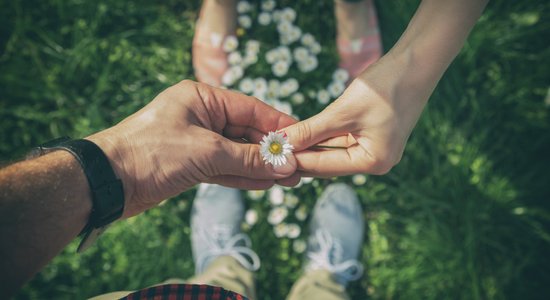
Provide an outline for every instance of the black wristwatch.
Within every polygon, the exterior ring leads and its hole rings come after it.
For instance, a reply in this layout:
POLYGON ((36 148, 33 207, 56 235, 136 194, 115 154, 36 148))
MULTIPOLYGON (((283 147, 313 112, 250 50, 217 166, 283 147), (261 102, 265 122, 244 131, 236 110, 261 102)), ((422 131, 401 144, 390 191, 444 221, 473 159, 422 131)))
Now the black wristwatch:
POLYGON ((29 157, 37 157, 56 150, 64 150, 70 152, 77 160, 80 164, 87 178, 90 188, 93 205, 89 220, 87 224, 79 235, 83 237, 77 251, 81 252, 87 249, 108 226, 111 223, 121 217, 124 209, 124 193, 122 181, 117 178, 104 152, 94 143, 88 140, 82 139, 73 140, 68 137, 63 137, 48 142, 32 150, 29 157))

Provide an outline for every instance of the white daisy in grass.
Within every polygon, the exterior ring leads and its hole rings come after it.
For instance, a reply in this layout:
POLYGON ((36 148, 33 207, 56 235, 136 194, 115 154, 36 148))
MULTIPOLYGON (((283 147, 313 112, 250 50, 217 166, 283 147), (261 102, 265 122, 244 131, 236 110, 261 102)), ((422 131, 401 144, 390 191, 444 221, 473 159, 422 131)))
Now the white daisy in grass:
POLYGON ((259 14, 258 19, 258 23, 264 26, 265 26, 271 23, 271 14, 266 12, 263 12, 259 14))
POLYGON ((365 184, 367 179, 365 175, 361 174, 357 174, 352 177, 352 181, 355 185, 360 186, 364 184, 365 184))
POLYGON ((280 77, 281 77, 285 76, 288 72, 289 68, 289 64, 284 61, 279 61, 272 65, 272 72, 275 76, 280 77))
POLYGON ((309 55, 309 52, 307 48, 303 47, 298 47, 293 50, 294 58, 298 63, 302 63, 309 55))
POLYGON ((309 33, 305 33, 307 34, 302 35, 301 41, 303 45, 307 46, 311 46, 312 45, 316 42, 314 36, 311 34, 309 33))
POLYGON ((344 83, 337 81, 330 83, 328 87, 329 88, 327 88, 332 97, 335 98, 339 97, 344 91, 345 90, 345 86, 344 83))
POLYGON ((287 231, 286 236, 291 239, 294 239, 298 237, 301 233, 301 228, 296 224, 292 223, 287 225, 287 231))
POLYGON ((249 94, 253 92, 254 90, 254 83, 252 79, 248 78, 243 78, 239 84, 239 90, 244 93, 249 94))
POLYGON ((246 52, 252 54, 256 54, 259 52, 260 48, 260 42, 256 40, 248 40, 246 43, 246 52))
POLYGON ((270 190, 269 197, 269 201, 273 206, 277 206, 283 204, 284 200, 284 191, 282 187, 277 185, 274 185, 270 190))
POLYGON ((225 52, 229 52, 228 53, 236 50, 238 46, 238 39, 234 36, 228 36, 225 40, 222 47, 225 52))
POLYGON ((245 221, 248 225, 252 226, 256 224, 258 219, 258 215, 257 211, 253 209, 248 209, 245 215, 245 221))
POLYGON ((296 11, 293 9, 289 7, 282 9, 281 19, 290 23, 295 21, 296 17, 296 11))
POLYGON ((273 228, 275 236, 278 238, 281 238, 287 235, 288 233, 288 225, 284 223, 282 223, 277 225, 273 228))
POLYGON ((293 194, 287 193, 284 197, 284 203, 288 208, 292 208, 296 207, 299 202, 299 198, 293 194))
POLYGON ((246 29, 250 28, 252 24, 252 21, 250 17, 246 15, 243 15, 238 17, 238 22, 240 26, 246 29))
POLYGON ((308 211, 306 206, 304 205, 302 205, 295 210, 295 215, 296 219, 300 221, 304 221, 307 217, 308 215, 308 211))
POLYGON ((282 102, 278 100, 274 100, 276 101, 273 101, 272 106, 279 111, 284 113, 288 115, 292 115, 292 107, 290 103, 286 102, 282 102))
POLYGON ((345 69, 339 68, 334 72, 332 76, 333 80, 338 82, 345 83, 346 83, 349 78, 349 74, 345 69))
POLYGON ((269 224, 274 225, 280 224, 287 216, 288 214, 288 210, 287 208, 283 206, 273 208, 269 213, 267 219, 269 224))
POLYGON ((268 11, 272 11, 275 7, 276 6, 276 2, 273 0, 266 0, 262 2, 261 6, 262 10, 268 11))
POLYGON ((287 164, 287 155, 291 154, 294 147, 288 142, 288 138, 286 134, 281 132, 269 132, 267 136, 264 136, 262 141, 260 143, 260 152, 263 158, 266 163, 270 163, 274 166, 281 166, 287 164))
POLYGON ((302 253, 306 250, 307 246, 306 242, 305 241, 301 239, 296 239, 298 240, 294 240, 293 245, 293 250, 297 253, 302 253))
POLYGON ((233 66, 233 65, 237 65, 241 64, 242 60, 243 60, 242 55, 238 52, 231 52, 228 56, 228 60, 229 64, 233 66))
POLYGON ((247 191, 247 194, 252 200, 257 201, 261 199, 262 199, 265 194, 265 191, 263 190, 251 190, 247 191))
POLYGON ((257 54, 253 53, 247 52, 243 60, 243 65, 245 65, 247 67, 254 64, 258 62, 258 58, 257 54))
POLYGON ((300 104, 304 103, 305 99, 304 95, 301 93, 295 93, 291 98, 292 103, 296 105, 300 105, 300 104))
POLYGON ((239 1, 237 4, 237 12, 241 14, 246 13, 250 11, 252 7, 250 3, 247 1, 239 1))
POLYGON ((322 89, 321 91, 320 89, 317 95, 317 99, 318 103, 322 104, 323 105, 327 104, 330 100, 330 93, 326 90, 322 89))

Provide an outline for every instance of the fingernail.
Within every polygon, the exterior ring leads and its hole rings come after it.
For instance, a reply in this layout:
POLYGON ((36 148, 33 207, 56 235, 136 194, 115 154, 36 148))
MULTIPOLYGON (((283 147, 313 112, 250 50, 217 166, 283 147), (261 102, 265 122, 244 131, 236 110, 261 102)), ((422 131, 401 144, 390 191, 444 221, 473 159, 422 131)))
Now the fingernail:
POLYGON ((288 176, 294 173, 296 169, 296 161, 293 154, 285 156, 287 157, 287 163, 283 165, 281 165, 273 166, 273 170, 275 174, 280 175, 288 176))

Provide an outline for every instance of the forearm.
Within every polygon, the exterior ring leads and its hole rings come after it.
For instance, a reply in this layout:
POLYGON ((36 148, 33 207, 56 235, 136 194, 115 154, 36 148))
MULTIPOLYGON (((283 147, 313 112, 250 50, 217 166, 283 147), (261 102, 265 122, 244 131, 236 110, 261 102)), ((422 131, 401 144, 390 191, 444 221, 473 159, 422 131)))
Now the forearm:
POLYGON ((92 203, 87 180, 80 165, 71 154, 65 151, 57 151, 32 160, 20 162, 0 170, 0 239, 2 243, 0 247, 0 280, 2 288, 0 294, 7 295, 14 293, 17 289, 63 249, 84 227, 90 214, 92 203))
POLYGON ((387 91, 395 93, 405 93, 423 102, 427 101, 440 78, 461 49, 469 33, 480 16, 488 0, 466 0, 462 1, 450 0, 423 0, 407 28, 393 48, 380 61, 375 67, 386 70, 381 80, 374 77, 380 77, 375 73, 370 75, 368 71, 360 76, 370 81, 387 81, 381 85, 387 85, 387 91))

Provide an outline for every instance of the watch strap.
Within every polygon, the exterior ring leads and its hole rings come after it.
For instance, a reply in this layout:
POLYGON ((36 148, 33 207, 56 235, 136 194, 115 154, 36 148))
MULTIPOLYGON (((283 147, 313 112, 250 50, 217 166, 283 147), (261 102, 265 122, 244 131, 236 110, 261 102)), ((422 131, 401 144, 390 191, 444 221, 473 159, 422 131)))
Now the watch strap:
POLYGON ((90 246, 93 242, 106 228, 112 222, 121 217, 124 209, 124 192, 122 182, 116 176, 106 156, 99 146, 89 140, 81 139, 73 140, 67 137, 63 137, 46 143, 38 147, 31 152, 31 156, 41 155, 56 150, 64 150, 70 152, 81 165, 89 184, 91 193, 91 197, 93 204, 88 223, 81 232, 83 239, 78 249, 78 252, 83 251, 90 246))

